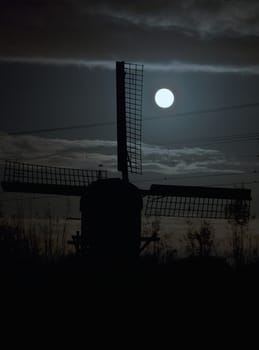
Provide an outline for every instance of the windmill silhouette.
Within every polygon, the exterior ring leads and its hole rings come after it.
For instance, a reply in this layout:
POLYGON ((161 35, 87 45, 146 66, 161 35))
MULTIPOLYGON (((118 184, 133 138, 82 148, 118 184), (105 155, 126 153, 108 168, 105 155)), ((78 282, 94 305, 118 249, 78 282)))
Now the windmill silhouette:
POLYGON ((122 175, 122 178, 109 178, 106 170, 73 169, 21 163, 12 161, 6 161, 2 186, 5 191, 33 193, 48 193, 64 195, 80 196, 81 224, 80 244, 82 253, 100 260, 114 259, 121 262, 125 261, 129 262, 137 259, 141 250, 150 242, 158 237, 141 237, 141 219, 143 206, 145 216, 163 216, 176 217, 248 220, 250 211, 251 189, 235 189, 191 186, 151 185, 149 190, 140 189, 129 181, 129 173, 142 174, 141 135, 143 74, 143 65, 116 61, 117 124, 117 166, 122 175))

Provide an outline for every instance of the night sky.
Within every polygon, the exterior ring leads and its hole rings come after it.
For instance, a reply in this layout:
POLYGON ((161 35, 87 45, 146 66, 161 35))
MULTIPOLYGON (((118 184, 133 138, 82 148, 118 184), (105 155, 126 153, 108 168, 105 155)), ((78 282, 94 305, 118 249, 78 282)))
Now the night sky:
POLYGON ((143 131, 143 175, 131 178, 134 183, 142 187, 147 187, 154 182, 166 184, 244 186, 252 189, 253 209, 255 214, 258 198, 258 182, 259 126, 258 116, 259 106, 259 5, 257 0, 163 1, 126 1, 40 0, 36 1, 10 0, 0 2, 0 160, 13 159, 51 165, 84 168, 97 168, 100 164, 116 176, 116 135, 115 60, 121 60, 144 64, 143 131), (162 86, 171 89, 175 96, 175 102, 171 108, 164 110, 158 108, 154 102, 154 93, 162 86), (107 122, 111 125, 44 132, 30 132, 25 135, 14 135, 19 132, 107 122))

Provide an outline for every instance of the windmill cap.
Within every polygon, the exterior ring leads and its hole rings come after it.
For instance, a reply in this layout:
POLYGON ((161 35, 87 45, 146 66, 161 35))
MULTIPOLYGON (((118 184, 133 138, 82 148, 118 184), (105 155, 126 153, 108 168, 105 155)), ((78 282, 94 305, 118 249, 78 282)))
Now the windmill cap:
POLYGON ((90 200, 99 201, 101 206, 103 202, 108 203, 106 202, 123 201, 123 202, 127 201, 131 202, 132 201, 138 206, 142 208, 143 204, 142 195, 140 190, 134 185, 119 178, 113 178, 111 179, 102 179, 95 182, 89 185, 85 190, 81 199, 81 208, 83 208, 86 202, 90 200))

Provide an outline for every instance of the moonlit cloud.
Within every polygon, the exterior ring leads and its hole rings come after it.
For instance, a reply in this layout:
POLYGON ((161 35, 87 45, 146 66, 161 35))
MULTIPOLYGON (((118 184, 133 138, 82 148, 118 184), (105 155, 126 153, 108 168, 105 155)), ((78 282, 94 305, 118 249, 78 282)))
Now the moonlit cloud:
MULTIPOLYGON (((8 159, 32 163, 65 167, 82 168, 97 169, 101 166, 105 169, 114 174, 117 172, 117 145, 115 141, 95 140, 78 140, 50 139, 34 136, 25 135, 21 136, 13 136, 6 134, 1 134, 0 145, 0 156, 1 160, 8 159)), ((143 172, 158 173, 162 175, 172 175, 194 173, 222 173, 231 172, 242 173, 239 162, 229 160, 219 151, 211 149, 205 149, 198 147, 172 149, 154 145, 143 144, 143 172)))
POLYGON ((222 174, 230 172, 243 173, 240 169, 240 163, 235 164, 231 161, 227 160, 223 154, 219 151, 211 149, 204 149, 197 147, 187 147, 175 149, 166 148, 154 145, 147 145, 143 144, 143 164, 144 172, 146 171, 156 173, 160 173, 166 175, 176 175, 190 173, 198 173, 202 172, 207 173, 222 173, 222 174))
POLYGON ((25 57, 19 56, 21 57, 0 57, 0 62, 6 63, 7 62, 14 63, 35 64, 40 65, 63 66, 75 66, 82 67, 90 69, 94 69, 98 68, 111 70, 115 70, 115 62, 113 61, 97 60, 96 61, 92 60, 72 59, 66 58, 65 59, 61 58, 57 59, 58 58, 30 57, 25 57))
MULTIPOLYGON (((259 75, 259 65, 244 66, 226 65, 217 65, 197 64, 191 63, 179 62, 173 61, 175 62, 155 63, 141 62, 145 66, 145 71, 156 72, 165 72, 188 73, 200 73, 223 74, 234 74, 255 75, 259 75)), ((115 70, 115 62, 106 60, 95 60, 68 59, 58 59, 35 57, 0 57, 0 62, 7 63, 5 62, 18 63, 43 65, 60 66, 72 66, 83 67, 89 69, 100 69, 115 70)))
POLYGON ((186 73, 202 73, 223 74, 238 74, 259 75, 259 65, 246 66, 224 65, 216 65, 198 64, 179 62, 172 62, 166 63, 161 64, 148 64, 150 63, 145 64, 145 69, 151 71, 171 72, 186 73))
POLYGON ((26 135, 27 136, 14 136, 6 135, 1 137, 0 146, 0 156, 1 160, 8 159, 33 163, 38 163, 46 165, 60 166, 78 168, 90 168, 97 169, 100 165, 107 170, 112 172, 116 171, 117 158, 116 155, 116 141, 94 140, 76 140, 50 139, 26 135))

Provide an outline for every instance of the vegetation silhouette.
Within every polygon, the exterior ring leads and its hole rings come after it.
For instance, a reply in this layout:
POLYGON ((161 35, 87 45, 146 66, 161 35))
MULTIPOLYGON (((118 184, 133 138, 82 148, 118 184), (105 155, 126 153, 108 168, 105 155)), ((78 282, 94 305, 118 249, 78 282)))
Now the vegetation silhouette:
MULTIPOLYGON (((174 248, 165 247, 164 252, 158 249, 144 250, 137 261, 112 261, 107 254, 99 259, 95 256, 82 254, 61 249, 63 243, 61 238, 65 229, 50 233, 51 239, 45 244, 46 226, 37 227, 42 232, 37 232, 35 227, 24 228, 21 224, 12 225, 13 223, 2 220, 0 227, 0 270, 2 285, 2 291, 20 290, 29 291, 34 290, 52 292, 56 290, 63 291, 74 291, 90 293, 103 293, 121 290, 126 293, 131 290, 135 293, 139 292, 144 293, 169 293, 173 295, 195 289, 196 292, 209 288, 210 291, 225 288, 241 287, 243 283, 255 285, 258 279, 259 267, 259 255, 254 255, 258 248, 254 245, 254 250, 243 250, 244 259, 238 259, 238 263, 230 264, 228 256, 219 256, 215 247, 213 226, 205 221, 201 223, 200 228, 192 230, 189 226, 187 228, 185 246, 187 254, 183 256, 177 256, 174 248), (192 243, 192 248, 190 251, 190 243, 192 243), (61 247, 57 247, 57 242, 61 247)), ((232 246, 231 256, 236 259, 236 247, 232 246)), ((249 236, 243 236, 243 243, 245 247, 249 241, 249 236)), ((47 229, 52 230, 55 226, 51 224, 47 229)), ((56 218, 52 218, 49 222, 54 223, 56 218)), ((149 234, 153 234, 152 227, 149 234)), ((231 237, 235 240, 235 234, 231 237)))

